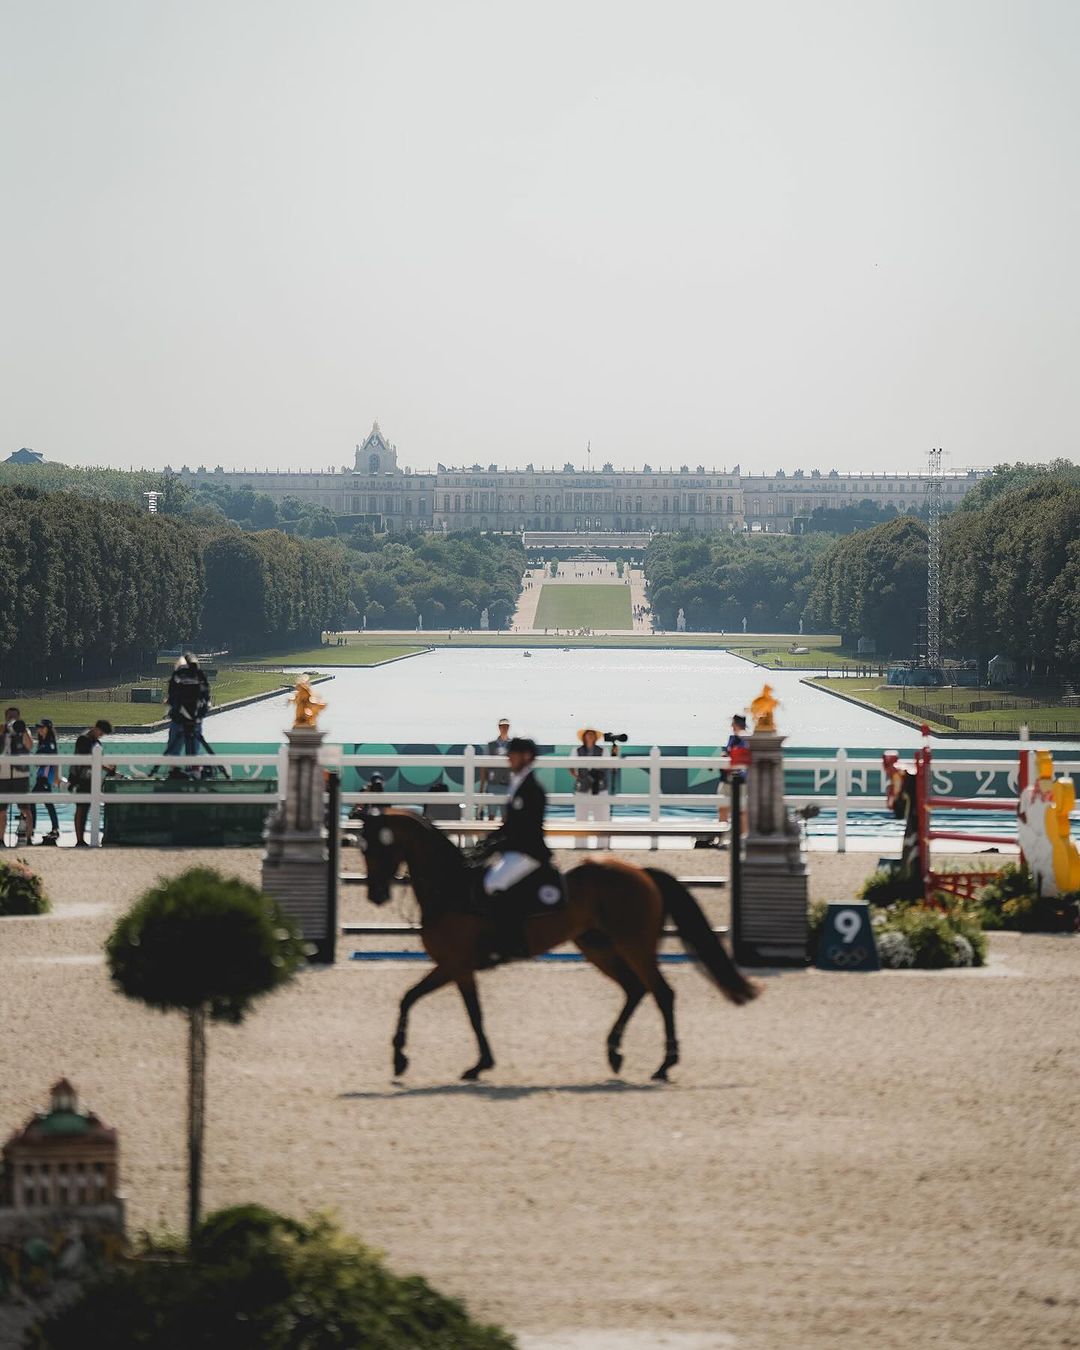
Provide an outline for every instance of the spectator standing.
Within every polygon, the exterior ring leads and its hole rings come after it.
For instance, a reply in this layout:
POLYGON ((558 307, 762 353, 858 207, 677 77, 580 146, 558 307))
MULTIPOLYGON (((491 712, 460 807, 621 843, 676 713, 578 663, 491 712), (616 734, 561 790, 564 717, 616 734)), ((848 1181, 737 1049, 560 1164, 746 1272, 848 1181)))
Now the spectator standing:
MULTIPOLYGON (((0 737, 0 754, 8 758, 0 762, 0 778, 14 795, 29 793, 29 764, 21 758, 30 753, 33 747, 33 740, 17 706, 9 706, 4 713, 3 733, 0 737)), ((31 806, 26 803, 18 803, 19 822, 16 833, 16 845, 28 843, 32 840, 33 816, 31 806)), ((9 807, 4 803, 4 820, 5 830, 0 830, 0 846, 3 846, 9 807)))
MULTIPOLYGON (((604 768, 584 767, 572 769, 575 780, 575 818, 580 821, 611 821, 610 795, 608 789, 608 771, 604 768)), ((575 756, 586 759, 602 758, 604 753, 600 740, 600 733, 591 727, 578 732, 580 745, 575 749, 575 756)), ((609 840, 607 836, 598 836, 598 843, 601 848, 608 848, 609 840)), ((575 841, 575 848, 586 847, 585 839, 578 837, 575 841)))
MULTIPOLYGON (((56 809, 49 797, 53 794, 59 783, 59 769, 57 765, 42 765, 37 767, 33 793, 46 794, 47 799, 43 804, 51 822, 51 830, 40 840, 43 845, 57 845, 59 837, 59 823, 56 809)), ((53 722, 47 718, 43 718, 36 726, 37 739, 36 752, 45 755, 57 755, 58 747, 53 722)), ((37 806, 31 805, 32 827, 36 827, 37 806)))
MULTIPOLYGON (((481 768, 479 776, 479 784, 481 795, 498 794, 501 802, 509 785, 510 777, 510 768, 494 767, 496 768, 481 768)), ((498 736, 486 744, 486 755, 506 758, 510 742, 510 720, 502 716, 498 723, 498 736)), ((487 819, 498 819, 501 814, 501 806, 487 805, 486 813, 487 819)), ((485 818, 485 809, 482 804, 479 819, 485 818)))
MULTIPOLYGON (((202 741, 202 723, 211 703, 209 683, 194 654, 186 652, 177 662, 166 693, 169 710, 170 730, 164 755, 197 755, 202 741)), ((195 771, 190 765, 183 773, 190 776, 195 771)), ((174 770, 170 776, 178 776, 182 771, 174 770)))
MULTIPOLYGON (((101 718, 76 739, 75 755, 90 755, 103 736, 111 734, 113 729, 111 723, 101 718)), ((77 793, 89 792, 91 785, 91 766, 77 764, 70 767, 68 782, 70 790, 77 793)), ((75 806, 75 821, 76 847, 86 847, 85 830, 89 814, 89 804, 81 803, 75 806)), ((111 774, 116 771, 109 766, 105 771, 111 774)))
MULTIPOLYGON (((745 771, 742 767, 721 771, 720 778, 721 798, 718 813, 721 824, 728 824, 731 816, 731 782, 737 775, 740 782, 745 782, 745 771)), ((730 734, 725 746, 725 754, 732 756, 733 751, 744 751, 747 747, 747 720, 744 715, 736 714, 732 717, 730 734)), ((744 813, 744 829, 746 818, 744 813)))

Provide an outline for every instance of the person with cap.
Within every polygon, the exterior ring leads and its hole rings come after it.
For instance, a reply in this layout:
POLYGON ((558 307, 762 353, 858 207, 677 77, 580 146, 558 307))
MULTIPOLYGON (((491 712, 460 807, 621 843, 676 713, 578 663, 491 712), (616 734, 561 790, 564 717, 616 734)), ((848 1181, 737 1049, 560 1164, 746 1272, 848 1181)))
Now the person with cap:
MULTIPOLYGON (((575 779, 575 818, 580 821, 611 821, 611 808, 607 769, 583 767, 571 769, 575 779)), ((574 753, 576 757, 591 759, 604 757, 600 733, 591 727, 578 731, 579 744, 574 753)), ((585 838, 580 836, 575 839, 575 848, 587 847, 585 838)), ((598 846, 605 849, 609 842, 606 836, 598 836, 598 846)))
MULTIPOLYGON (((58 755, 58 746, 52 719, 42 718, 35 728, 37 736, 36 753, 44 755, 58 755)), ((37 768, 33 793, 51 795, 59 785, 59 766, 54 764, 50 765, 40 764, 37 768)), ((43 804, 50 820, 51 830, 41 839, 41 844, 56 846, 59 838, 59 823, 56 808, 48 798, 43 804)), ((31 806, 32 828, 36 828, 37 809, 36 804, 31 806)))
MULTIPOLYGON (((501 767, 481 768, 479 772, 479 787, 482 795, 498 793, 503 796, 509 783, 510 775, 509 769, 501 767)), ((503 716, 498 723, 498 736, 486 744, 486 755, 506 758, 510 739, 510 720, 503 716)), ((497 820, 500 808, 494 804, 489 804, 486 809, 486 818, 497 820)), ((479 819, 485 818, 485 807, 481 805, 479 813, 479 819)))
MULTIPOLYGON (((731 721, 731 732, 725 745, 725 754, 745 764, 745 757, 740 753, 732 752, 745 752, 747 748, 747 718, 741 714, 734 714, 731 721)), ((731 782, 734 775, 738 775, 740 783, 745 781, 745 768, 734 768, 721 771, 720 778, 721 799, 718 810, 718 816, 722 825, 729 824, 731 813, 731 782)))
POLYGON ((535 741, 514 736, 508 743, 507 754, 510 775, 502 825, 485 840, 477 854, 485 858, 498 854, 498 861, 486 871, 483 881, 484 892, 489 896, 507 891, 531 874, 550 862, 551 854, 544 837, 544 818, 546 807, 546 794, 534 775, 533 766, 538 750, 535 741))
MULTIPOLYGON (((167 688, 166 699, 169 709, 170 728, 165 752, 166 756, 194 756, 198 754, 202 735, 202 722, 210 707, 211 699, 209 683, 194 654, 186 651, 177 662, 167 688)), ((195 771, 190 765, 185 771, 173 770, 170 776, 192 776, 195 771)))

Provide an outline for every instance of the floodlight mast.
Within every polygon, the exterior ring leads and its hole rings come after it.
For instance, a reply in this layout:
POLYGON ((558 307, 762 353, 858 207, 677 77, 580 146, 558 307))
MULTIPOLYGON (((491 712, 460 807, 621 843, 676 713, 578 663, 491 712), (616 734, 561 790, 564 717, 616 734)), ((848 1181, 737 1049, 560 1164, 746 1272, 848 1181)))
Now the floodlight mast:
POLYGON ((929 451, 927 498, 928 502, 928 553, 926 662, 929 668, 939 668, 941 663, 941 636, 940 631, 941 609, 940 578, 941 486, 941 469, 943 449, 936 448, 929 451))

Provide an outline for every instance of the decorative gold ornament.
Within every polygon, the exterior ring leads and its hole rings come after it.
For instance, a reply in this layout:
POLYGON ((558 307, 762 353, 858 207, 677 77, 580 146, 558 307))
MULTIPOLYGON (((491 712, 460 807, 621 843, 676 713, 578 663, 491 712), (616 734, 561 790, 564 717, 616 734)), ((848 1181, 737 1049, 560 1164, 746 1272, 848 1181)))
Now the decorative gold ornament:
POLYGON ((296 682, 294 692, 289 701, 295 705, 296 710, 293 728, 315 728, 320 712, 328 705, 312 689, 308 676, 303 675, 296 682))
POLYGON ((779 701, 773 695, 771 685, 765 684, 760 695, 753 700, 750 706, 750 712, 754 720, 754 732, 775 732, 776 728, 773 715, 775 710, 779 705, 779 701))

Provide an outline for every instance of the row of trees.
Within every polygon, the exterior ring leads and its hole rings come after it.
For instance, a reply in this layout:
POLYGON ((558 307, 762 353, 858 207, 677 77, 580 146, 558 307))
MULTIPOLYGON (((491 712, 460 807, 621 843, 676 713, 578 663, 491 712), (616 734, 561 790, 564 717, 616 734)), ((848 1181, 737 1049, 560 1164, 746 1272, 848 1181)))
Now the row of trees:
POLYGON ((920 619, 925 612, 927 577, 927 525, 916 517, 906 517, 837 539, 817 561, 806 601, 805 621, 812 630, 842 633, 849 642, 860 636, 875 639, 879 653, 910 657, 916 641, 920 619))
POLYGON ((62 676, 98 677, 111 671, 136 669, 146 654, 191 637, 198 629, 205 585, 200 533, 171 518, 150 517, 145 510, 65 493, 43 493, 33 488, 0 488, 0 681, 8 685, 38 684, 62 676))
POLYGON ((795 632, 804 611, 814 562, 829 546, 830 540, 819 536, 717 534, 708 536, 683 534, 655 536, 650 542, 644 560, 650 603, 657 622, 666 629, 675 629, 679 608, 683 609, 689 628, 707 631, 732 631, 740 628, 744 617, 751 631, 795 632))
POLYGON ((431 534, 410 536, 404 539, 380 538, 356 531, 347 554, 351 572, 351 601, 356 614, 365 618, 368 628, 415 628, 419 615, 425 628, 478 627, 482 611, 488 608, 491 628, 506 627, 515 610, 526 559, 520 538, 504 536, 485 536, 476 532, 444 536, 431 534))
POLYGON ((806 519, 804 528, 806 533, 848 534, 901 518, 905 515, 926 517, 928 511, 925 506, 919 509, 911 508, 905 513, 899 512, 894 504, 877 502, 867 497, 860 501, 835 508, 820 506, 814 509, 806 519))
POLYGON ((1026 677, 1037 682, 1052 677, 1075 677, 1080 671, 1080 474, 1038 477, 1025 486, 991 498, 984 510, 958 511, 944 534, 942 554, 942 633, 952 654, 975 657, 982 663, 997 652, 1012 658, 1026 677))
MULTIPOLYGON (((1013 659, 1027 678, 1037 680, 1074 674, 1080 669, 1080 469, 1066 462, 1048 466, 1004 465, 986 478, 942 524, 941 627, 945 654, 985 664, 996 653, 1013 659)), ((908 517, 834 541, 815 567, 804 618, 812 628, 874 638, 881 653, 911 657, 926 607, 928 532, 923 521, 908 517)))
POLYGON ((0 681, 9 685, 36 684, 59 678, 95 678, 138 669, 164 647, 198 639, 236 652, 317 641, 324 627, 341 627, 349 617, 349 570, 342 548, 271 532, 247 535, 228 525, 208 531, 182 518, 149 514, 142 508, 68 492, 45 493, 31 487, 0 487, 0 681))
POLYGON ((208 645, 238 653, 318 643, 324 630, 344 628, 354 617, 350 601, 350 574, 344 550, 335 545, 290 536, 275 530, 247 534, 234 530, 210 536, 204 549, 205 593, 201 633, 208 645))

